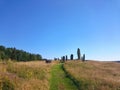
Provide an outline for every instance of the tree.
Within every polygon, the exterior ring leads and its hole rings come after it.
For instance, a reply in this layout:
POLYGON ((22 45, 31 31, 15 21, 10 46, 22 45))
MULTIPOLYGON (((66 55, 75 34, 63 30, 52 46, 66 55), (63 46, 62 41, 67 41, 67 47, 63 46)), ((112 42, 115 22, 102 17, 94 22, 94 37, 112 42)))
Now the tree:
POLYGON ((78 60, 82 59, 81 58, 81 55, 80 50, 78 47, 77 52, 78 60))
POLYGON ((83 54, 82 60, 84 63, 85 59, 85 54, 83 54))
POLYGON ((39 54, 35 55, 37 56, 37 60, 41 60, 42 58, 43 57, 39 54))
POLYGON ((4 60, 5 58, 5 53, 2 51, 0 51, 0 59, 4 60))
POLYGON ((14 47, 12 50, 11 56, 11 60, 17 60, 16 48, 14 47))
POLYGON ((73 54, 71 54, 70 57, 71 60, 73 60, 73 54))
POLYGON ((15 47, 13 48, 5 48, 4 46, 0 46, 0 59, 5 60, 11 59, 12 60, 23 61, 27 61, 38 60, 42 60, 42 56, 39 54, 32 54, 28 52, 21 50, 16 49, 15 47))
POLYGON ((4 46, 0 46, 0 51, 5 51, 6 48, 4 46))
POLYGON ((7 59, 11 59, 11 57, 13 49, 11 48, 6 48, 5 55, 9 58, 7 59))
POLYGON ((0 46, 0 59, 4 60, 6 56, 5 57, 5 52, 6 48, 4 46, 0 46))
POLYGON ((17 61, 21 61, 22 59, 22 52, 19 50, 16 51, 17 61))

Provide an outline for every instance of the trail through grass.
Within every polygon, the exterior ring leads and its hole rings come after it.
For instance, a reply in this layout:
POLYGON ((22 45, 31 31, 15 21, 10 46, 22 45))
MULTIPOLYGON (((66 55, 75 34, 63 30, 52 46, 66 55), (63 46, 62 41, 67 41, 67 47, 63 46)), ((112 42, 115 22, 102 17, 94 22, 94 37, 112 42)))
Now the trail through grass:
POLYGON ((53 66, 51 70, 51 74, 52 74, 50 82, 50 90, 77 90, 77 88, 74 84, 66 75, 62 68, 62 64, 57 64, 53 66))

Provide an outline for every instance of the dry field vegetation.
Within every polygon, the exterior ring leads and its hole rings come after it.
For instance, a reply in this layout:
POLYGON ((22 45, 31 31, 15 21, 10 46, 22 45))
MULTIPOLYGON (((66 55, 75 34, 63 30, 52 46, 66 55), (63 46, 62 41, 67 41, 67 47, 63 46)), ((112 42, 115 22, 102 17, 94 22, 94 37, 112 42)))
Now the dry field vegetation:
POLYGON ((50 70, 51 66, 55 64, 54 62, 50 64, 47 64, 43 61, 26 62, 13 62, 9 61, 4 63, 2 61, 0 64, 0 90, 49 90, 49 85, 50 87, 49 83, 50 77, 50 70))
POLYGON ((82 63, 84 62, 76 61, 69 61, 65 63, 64 66, 67 72, 76 80, 77 80, 79 88, 79 90, 120 90, 120 63, 108 62, 101 62, 89 61, 82 63))
POLYGON ((72 61, 68 61, 63 64, 59 63, 58 61, 54 61, 51 63, 47 64, 43 61, 39 61, 23 62, 14 62, 10 61, 4 62, 0 62, 0 90, 77 90, 75 86, 77 86, 78 90, 120 90, 120 63, 108 62, 99 62, 91 61, 83 62, 76 60, 77 61, 73 60, 72 61), (65 72, 67 72, 68 73, 65 75, 64 71, 61 67, 61 65, 64 65, 65 72), (58 89, 59 85, 63 85, 59 87, 63 89, 58 89), (71 81, 74 81, 73 80, 77 82, 77 84, 71 81), (68 79, 72 77, 72 80, 70 79, 68 79), (70 76, 66 75, 69 74, 69 75, 70 76), (52 79, 51 77, 52 75, 52 79))

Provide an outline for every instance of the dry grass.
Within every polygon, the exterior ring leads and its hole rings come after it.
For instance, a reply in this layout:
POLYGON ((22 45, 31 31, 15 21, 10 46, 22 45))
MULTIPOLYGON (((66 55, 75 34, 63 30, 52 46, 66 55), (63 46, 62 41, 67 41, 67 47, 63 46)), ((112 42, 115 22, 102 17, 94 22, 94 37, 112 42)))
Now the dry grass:
POLYGON ((80 89, 81 90, 120 90, 120 63, 108 62, 102 62, 88 61, 84 63, 79 61, 70 61, 66 62, 64 66, 65 66, 66 70, 77 80, 79 81, 80 89))
POLYGON ((54 62, 50 64, 47 64, 43 61, 36 61, 32 62, 9 62, 5 63, 5 64, 1 62, 0 65, 0 90, 49 90, 49 88, 50 84, 49 86, 50 72, 51 66, 55 64, 54 62))
MULTIPOLYGON (((47 64, 43 61, 25 62, 12 62, 10 61, 6 63, 0 62, 0 90, 49 90, 50 88, 50 74, 51 68, 54 65, 60 63, 57 61, 55 61, 49 64, 47 64)), ((79 89, 82 90, 120 90, 120 63, 108 62, 102 62, 88 61, 84 63, 79 61, 67 61, 64 65, 65 68, 78 82, 79 80, 78 84, 80 85, 79 89)))

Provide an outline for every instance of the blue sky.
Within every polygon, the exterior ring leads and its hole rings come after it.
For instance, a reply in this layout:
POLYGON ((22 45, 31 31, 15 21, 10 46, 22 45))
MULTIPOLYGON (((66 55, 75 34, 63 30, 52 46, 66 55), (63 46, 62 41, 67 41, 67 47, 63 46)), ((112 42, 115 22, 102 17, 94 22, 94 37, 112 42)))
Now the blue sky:
POLYGON ((8 47, 16 47, 16 48, 25 50, 29 52, 35 53, 39 53, 45 58, 49 58, 60 57, 64 55, 68 55, 68 56, 72 53, 76 56, 76 49, 79 47, 81 50, 81 54, 85 53, 86 55, 86 59, 109 60, 120 60, 120 0, 0 0, 0 44, 5 46, 8 47))

